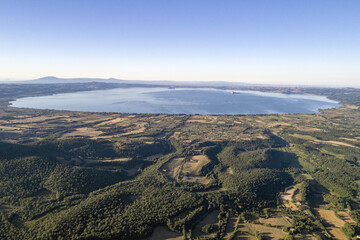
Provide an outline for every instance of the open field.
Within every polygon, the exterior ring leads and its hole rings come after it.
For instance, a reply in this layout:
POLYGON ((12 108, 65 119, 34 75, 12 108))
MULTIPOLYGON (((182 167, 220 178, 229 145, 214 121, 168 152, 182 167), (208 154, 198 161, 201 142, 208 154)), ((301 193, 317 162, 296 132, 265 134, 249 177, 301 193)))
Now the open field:
POLYGON ((182 172, 183 174, 187 176, 190 175, 198 175, 201 168, 211 161, 205 156, 203 155, 195 155, 197 156, 192 156, 189 161, 186 161, 183 167, 182 172))
POLYGON ((351 144, 346 143, 338 141, 325 141, 319 140, 311 136, 307 135, 304 135, 294 134, 291 136, 299 138, 306 140, 312 141, 317 143, 328 144, 336 146, 345 146, 354 148, 358 148, 358 147, 351 144))
POLYGON ((201 238, 199 239, 204 238, 204 239, 211 236, 213 234, 206 234, 202 232, 202 227, 208 224, 218 225, 217 224, 218 221, 217 218, 219 214, 219 211, 215 210, 207 214, 205 218, 203 219, 197 224, 196 225, 193 232, 194 236, 200 237, 201 238))
POLYGON ((183 176, 182 181, 187 182, 193 183, 197 183, 206 185, 206 184, 210 183, 210 180, 205 177, 201 176, 191 176, 189 177, 184 177, 183 176))
POLYGON ((332 210, 321 209, 317 208, 318 209, 314 209, 314 210, 319 217, 323 221, 326 228, 329 232, 334 238, 335 239, 344 240, 348 239, 341 230, 341 227, 343 227, 345 223, 344 221, 340 219, 336 216, 334 211, 332 210))
POLYGON ((340 228, 344 226, 345 222, 337 217, 335 214, 336 213, 332 210, 322 209, 317 208, 315 209, 314 209, 316 213, 320 218, 324 220, 325 225, 333 227, 340 228))
POLYGON ((124 118, 118 117, 120 118, 117 118, 109 120, 104 121, 96 125, 97 126, 112 125, 114 125, 122 122, 128 120, 128 118, 124 118))
POLYGON ((294 211, 299 210, 298 208, 293 201, 293 197, 296 190, 296 188, 290 188, 283 194, 281 196, 282 201, 285 206, 285 207, 289 208, 294 211))
POLYGON ((113 159, 84 159, 85 165, 100 163, 120 163, 127 162, 131 160, 131 158, 117 158, 113 159))
POLYGON ((143 123, 141 123, 137 125, 137 129, 132 130, 128 132, 120 134, 120 136, 126 136, 130 135, 137 134, 145 132, 146 128, 145 125, 147 124, 143 123))
POLYGON ((338 211, 337 213, 343 221, 344 221, 352 225, 356 225, 356 223, 350 216, 348 212, 342 211, 338 211))
POLYGON ((23 128, 17 127, 4 126, 0 126, 0 130, 6 130, 4 131, 11 130, 9 131, 16 130, 20 130, 23 128))
POLYGON ((291 225, 291 219, 290 221, 288 217, 271 217, 271 218, 264 219, 266 218, 260 218, 259 221, 262 224, 269 224, 274 227, 290 227, 291 225))
POLYGON ((304 234, 302 235, 296 235, 295 234, 294 239, 303 240, 316 240, 316 237, 315 237, 310 234, 304 234))
POLYGON ((327 229, 331 235, 332 235, 333 239, 340 240, 346 240, 348 239, 341 230, 341 229, 333 227, 328 227, 327 229))
POLYGON ((175 179, 178 177, 181 172, 181 168, 184 160, 184 158, 174 158, 165 164, 161 169, 161 171, 165 173, 168 176, 175 179))
POLYGON ((255 234, 255 233, 257 230, 260 234, 262 236, 266 239, 279 239, 284 238, 287 234, 280 229, 272 227, 268 227, 260 224, 248 223, 244 223, 246 224, 241 224, 239 225, 239 229, 242 231, 252 233, 250 234, 255 234))
POLYGON ((26 124, 33 123, 43 123, 49 120, 68 118, 70 116, 64 115, 56 115, 54 116, 40 116, 36 117, 28 116, 22 116, 18 117, 13 120, 9 120, 9 123, 17 124, 21 124, 28 123, 26 124))
POLYGON ((68 133, 62 135, 61 138, 76 137, 90 137, 95 138, 104 133, 95 129, 85 127, 83 128, 79 128, 72 132, 68 133))
POLYGON ((237 234, 236 235, 234 239, 237 240, 255 240, 256 238, 252 236, 248 236, 237 234))
POLYGON ((226 224, 225 234, 226 232, 224 239, 229 239, 232 234, 237 230, 239 219, 239 217, 236 217, 232 212, 229 217, 229 220, 227 226, 226 224))
POLYGON ((210 180, 203 176, 199 176, 199 172, 203 166, 205 166, 209 161, 206 156, 200 155, 195 155, 197 156, 192 156, 189 160, 185 161, 185 158, 176 158, 172 159, 165 164, 160 170, 160 171, 164 173, 171 178, 181 180, 185 182, 190 182, 204 184, 208 184, 210 180))
POLYGON ((145 240, 182 240, 183 238, 184 237, 177 233, 175 233, 171 231, 166 227, 162 226, 157 226, 159 227, 155 227, 153 232, 151 236, 145 240))
POLYGON ((291 202, 295 191, 297 189, 293 188, 288 189, 282 196, 281 194, 281 197, 282 199, 288 202, 291 202))
POLYGON ((230 168, 226 168, 225 173, 232 175, 233 175, 233 170, 229 167, 230 168))

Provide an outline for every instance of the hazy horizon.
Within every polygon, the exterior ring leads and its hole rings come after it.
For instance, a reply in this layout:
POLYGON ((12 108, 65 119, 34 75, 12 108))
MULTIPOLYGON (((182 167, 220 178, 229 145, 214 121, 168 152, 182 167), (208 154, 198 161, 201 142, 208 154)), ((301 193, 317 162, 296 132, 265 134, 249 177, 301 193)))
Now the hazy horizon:
POLYGON ((341 87, 360 87, 360 81, 360 15, 360 2, 355 0, 343 1, 328 0, 312 1, 259 0, 251 1, 217 1, 213 0, 183 1, 146 0, 102 1, 95 0, 63 1, 1 1, 0 6, 0 63, 2 67, 0 79, 7 80, 27 80, 40 78, 46 76, 56 76, 60 78, 72 78, 80 76, 92 78, 110 78, 152 81, 211 81, 242 82, 252 84, 297 85, 341 87))
POLYGON ((23 83, 29 81, 37 80, 45 78, 55 78, 61 80, 84 79, 96 79, 107 80, 114 79, 112 80, 134 81, 134 84, 139 81, 142 82, 155 82, 155 83, 159 82, 179 83, 193 83, 191 84, 200 83, 198 84, 205 83, 218 83, 235 84, 239 84, 239 86, 243 85, 256 86, 264 86, 285 87, 313 87, 346 88, 348 87, 353 88, 360 88, 360 83, 355 85, 335 84, 331 85, 327 84, 305 84, 297 83, 299 84, 293 83, 258 83, 242 81, 232 81, 220 80, 216 81, 216 80, 211 81, 211 80, 207 81, 207 80, 202 81, 192 80, 175 80, 167 79, 169 80, 146 79, 127 79, 110 77, 106 78, 88 77, 75 77, 63 78, 55 76, 45 76, 40 78, 30 79, 0 79, 0 83, 12 83, 10 82, 19 83, 23 83))

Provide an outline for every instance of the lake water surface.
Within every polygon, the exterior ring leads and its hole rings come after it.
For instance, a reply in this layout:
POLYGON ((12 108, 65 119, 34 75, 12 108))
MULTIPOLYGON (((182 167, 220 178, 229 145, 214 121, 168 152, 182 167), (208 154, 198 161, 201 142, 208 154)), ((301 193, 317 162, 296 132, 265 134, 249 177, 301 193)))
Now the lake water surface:
POLYGON ((179 88, 175 89, 161 88, 118 88, 116 89, 89 91, 51 95, 47 96, 20 98, 10 103, 15 107, 45 109, 65 110, 95 112, 145 113, 191 114, 272 114, 276 113, 280 114, 289 113, 293 114, 298 113, 317 113, 319 109, 325 109, 341 106, 338 102, 330 100, 325 97, 321 96, 294 94, 269 93, 253 91, 236 91, 237 94, 233 94, 228 90, 189 88, 179 88))

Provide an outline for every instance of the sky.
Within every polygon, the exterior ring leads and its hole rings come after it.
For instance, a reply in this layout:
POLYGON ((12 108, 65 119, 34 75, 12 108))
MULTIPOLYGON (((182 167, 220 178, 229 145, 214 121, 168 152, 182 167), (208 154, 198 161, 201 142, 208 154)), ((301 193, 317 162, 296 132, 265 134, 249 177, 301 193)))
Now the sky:
POLYGON ((51 76, 66 78, 80 77, 103 78, 115 78, 132 80, 220 81, 272 84, 338 86, 360 87, 360 0, 354 0, 179 0, 37 0, 0 0, 0 79, 23 80, 51 76))

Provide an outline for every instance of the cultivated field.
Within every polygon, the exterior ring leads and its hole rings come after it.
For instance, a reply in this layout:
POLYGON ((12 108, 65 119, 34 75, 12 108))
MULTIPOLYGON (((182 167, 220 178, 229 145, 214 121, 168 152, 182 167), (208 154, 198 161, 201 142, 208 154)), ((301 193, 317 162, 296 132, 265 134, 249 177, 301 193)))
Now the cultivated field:
POLYGON ((239 229, 242 231, 251 233, 253 236, 257 230, 258 231, 260 235, 264 237, 266 239, 280 239, 284 238, 287 234, 280 229, 272 227, 265 226, 260 224, 250 223, 246 223, 242 224, 239 224, 239 229))
POLYGON ((159 227, 155 227, 153 232, 151 236, 145 240, 182 240, 183 238, 183 236, 179 234, 175 233, 171 231, 166 227, 162 226, 157 226, 159 227))
POLYGON ((343 227, 345 223, 344 221, 338 218, 333 210, 331 210, 316 208, 314 210, 318 216, 322 219, 326 228, 333 237, 335 239, 344 240, 348 239, 341 230, 341 227, 343 227))
POLYGON ((197 224, 196 225, 193 232, 194 236, 199 237, 201 238, 199 239, 205 239, 212 236, 212 234, 206 234, 203 232, 202 231, 202 227, 208 224, 218 225, 217 224, 218 220, 217 218, 219 214, 219 210, 215 210, 206 215, 206 217, 197 224))
POLYGON ((291 225, 291 220, 287 217, 281 216, 277 216, 279 217, 273 217, 265 219, 266 218, 260 218, 259 221, 262 224, 266 225, 266 224, 270 225, 274 227, 290 227, 291 225))

